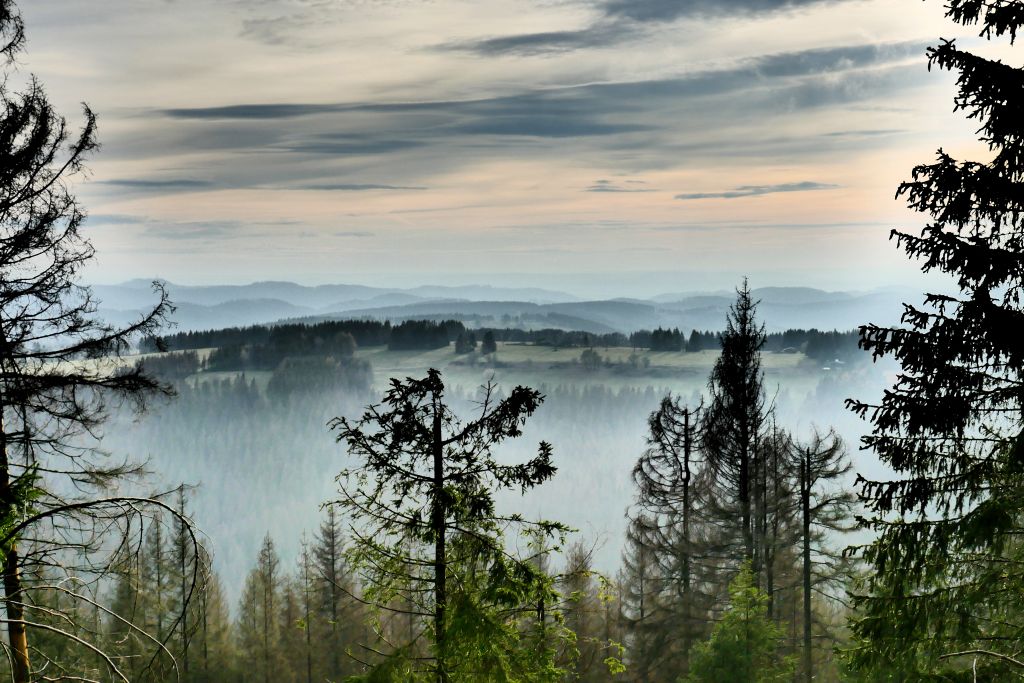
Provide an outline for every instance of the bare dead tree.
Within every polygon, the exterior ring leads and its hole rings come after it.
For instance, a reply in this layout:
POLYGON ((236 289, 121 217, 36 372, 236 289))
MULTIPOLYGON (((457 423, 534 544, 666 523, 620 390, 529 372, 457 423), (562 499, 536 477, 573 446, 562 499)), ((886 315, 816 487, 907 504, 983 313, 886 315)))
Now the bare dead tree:
MULTIPOLYGON (((23 23, 12 0, 0 0, 0 59, 6 72, 0 79, 0 507, 4 618, 10 640, 4 646, 15 683, 37 680, 31 656, 45 654, 31 642, 33 634, 44 640, 57 635, 93 653, 111 676, 124 678, 115 660, 92 642, 80 619, 59 610, 40 620, 43 602, 33 596, 40 591, 68 591, 80 581, 96 580, 110 572, 113 560, 134 537, 138 515, 167 506, 158 500, 117 497, 112 486, 142 469, 130 461, 114 461, 95 446, 107 412, 124 404, 140 410, 153 395, 170 395, 171 389, 121 359, 138 336, 155 334, 173 310, 163 289, 155 284, 158 303, 134 323, 119 329, 100 320, 91 290, 78 282, 81 269, 93 258, 94 248, 80 232, 85 215, 68 183, 83 172, 84 159, 96 148, 94 113, 83 104, 84 124, 76 131, 54 110, 41 84, 31 76, 16 90, 12 63, 24 44, 23 23), (25 581, 28 571, 45 581, 25 581)), ((44 678, 70 676, 52 660, 44 678)), ((81 591, 76 599, 90 601, 81 591)))

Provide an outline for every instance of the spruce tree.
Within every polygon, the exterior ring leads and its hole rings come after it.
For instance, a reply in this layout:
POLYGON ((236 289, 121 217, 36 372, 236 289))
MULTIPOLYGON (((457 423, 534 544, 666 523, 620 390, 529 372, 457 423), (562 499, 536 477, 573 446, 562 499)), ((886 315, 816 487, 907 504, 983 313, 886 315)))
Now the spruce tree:
POLYGON ((794 661, 782 655, 779 646, 783 629, 768 616, 768 595, 756 586, 755 579, 748 563, 744 563, 739 573, 729 586, 730 604, 723 617, 715 627, 709 640, 695 645, 691 657, 691 669, 687 682, 692 683, 721 683, 725 681, 741 681, 745 683, 787 683, 792 680, 794 661))
POLYGON ((408 647, 396 648, 395 656, 369 675, 369 680, 431 680, 440 683, 496 680, 553 681, 561 675, 543 629, 531 629, 522 621, 528 606, 552 604, 554 597, 550 578, 535 563, 511 553, 504 534, 515 530, 544 538, 561 538, 566 527, 552 522, 527 522, 519 514, 501 514, 496 510, 495 493, 500 490, 527 491, 550 479, 556 470, 551 461, 551 446, 542 442, 535 457, 517 465, 500 463, 493 451, 504 440, 521 436, 524 423, 544 399, 538 391, 516 386, 505 399, 497 400, 493 384, 484 387, 474 418, 463 422, 445 402, 445 385, 438 371, 431 369, 424 379, 393 380, 381 404, 368 407, 360 421, 338 418, 331 423, 358 464, 338 476, 342 497, 336 504, 351 514, 352 547, 348 555, 365 589, 364 598, 381 610, 412 612, 420 618, 412 642, 424 634, 432 646, 427 666, 409 655, 408 647), (406 608, 395 605, 408 600, 406 608))
MULTIPOLYGON (((662 579, 661 596, 667 607, 655 618, 648 618, 648 627, 671 635, 672 647, 658 651, 662 669, 683 673, 687 672, 689 651, 694 641, 705 634, 711 606, 708 587, 717 578, 713 569, 706 560, 712 553, 709 543, 707 518, 702 512, 701 492, 708 481, 701 445, 700 429, 702 406, 694 408, 682 403, 679 398, 670 395, 663 398, 659 407, 649 418, 648 447, 635 464, 632 475, 637 491, 632 520, 646 519, 644 534, 662 579)), ((632 526, 629 539, 636 533, 632 526)))
POLYGON ((764 328, 756 320, 756 305, 745 279, 727 316, 727 327, 722 339, 722 351, 713 368, 708 384, 710 397, 702 427, 702 449, 712 476, 716 492, 707 499, 714 515, 723 522, 727 557, 750 562, 755 575, 759 575, 764 567, 764 558, 758 551, 757 509, 758 499, 759 446, 765 430, 767 413, 761 366, 761 350, 765 342, 764 328))
MULTIPOLYGON (((963 50, 953 39, 928 49, 929 66, 958 73, 955 106, 978 124, 980 136, 992 154, 982 161, 957 159, 940 149, 935 163, 918 166, 896 194, 929 219, 920 234, 893 230, 892 236, 909 257, 920 260, 923 269, 950 275, 958 294, 928 294, 921 306, 906 305, 901 327, 861 327, 861 345, 876 357, 893 356, 903 367, 891 390, 876 405, 851 399, 851 409, 872 422, 872 433, 863 440, 897 476, 887 481, 862 481, 862 492, 872 512, 869 523, 878 535, 862 552, 871 567, 854 630, 861 644, 851 659, 861 672, 890 670, 898 662, 906 679, 967 670, 979 680, 998 680, 1024 672, 1019 653, 1024 642, 1024 553, 1019 539, 1024 529, 1024 363, 1022 290, 1024 281, 1024 69, 963 50)), ((992 41, 1006 35, 1011 45, 1024 21, 1024 3, 1019 0, 948 0, 946 16, 964 25, 979 25, 981 36, 992 41)))

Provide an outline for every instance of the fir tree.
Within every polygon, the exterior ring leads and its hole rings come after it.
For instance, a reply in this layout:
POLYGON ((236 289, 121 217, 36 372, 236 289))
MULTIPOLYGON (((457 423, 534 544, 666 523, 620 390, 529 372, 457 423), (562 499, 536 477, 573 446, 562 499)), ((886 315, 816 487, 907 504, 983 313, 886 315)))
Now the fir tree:
MULTIPOLYGON (((930 221, 920 234, 892 231, 898 245, 925 270, 950 274, 960 292, 955 296, 928 294, 922 307, 906 306, 901 327, 864 326, 860 344, 876 357, 892 355, 903 370, 878 404, 850 401, 851 409, 872 422, 872 433, 863 440, 897 476, 891 481, 862 481, 862 492, 872 512, 869 522, 878 537, 862 553, 871 566, 865 594, 857 598, 861 616, 853 627, 861 644, 852 661, 860 671, 880 671, 899 663, 911 677, 970 670, 989 681, 1024 673, 1020 654, 1024 629, 1024 553, 1019 539, 1024 528, 1024 351, 1020 334, 1024 324, 1021 296, 1024 284, 1024 69, 962 50, 955 41, 945 40, 928 50, 929 66, 958 73, 955 106, 978 123, 980 136, 993 155, 985 161, 958 160, 940 149, 935 163, 918 166, 896 192, 912 208, 929 216, 930 221)), ((1007 36, 1012 44, 1024 20, 1024 4, 1018 0, 948 0, 946 16, 964 25, 978 24, 985 39, 1007 36)))

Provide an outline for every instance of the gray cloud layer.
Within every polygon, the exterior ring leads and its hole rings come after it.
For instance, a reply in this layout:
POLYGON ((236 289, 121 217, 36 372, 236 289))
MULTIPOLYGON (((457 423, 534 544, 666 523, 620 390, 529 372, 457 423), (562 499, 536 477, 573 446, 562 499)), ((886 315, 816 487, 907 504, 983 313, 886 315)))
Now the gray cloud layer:
POLYGON ((617 170, 632 174, 732 157, 768 157, 787 160, 823 155, 875 136, 833 135, 788 137, 769 133, 772 117, 790 117, 822 107, 860 105, 912 87, 920 82, 921 69, 905 64, 924 50, 919 43, 874 44, 765 55, 733 67, 659 80, 594 84, 529 91, 505 96, 467 100, 288 104, 248 103, 211 107, 166 109, 158 112, 176 123, 123 147, 124 156, 153 156, 188 151, 217 157, 203 164, 203 175, 224 186, 335 189, 413 189, 433 185, 437 175, 474 163, 509 158, 600 158, 617 170), (729 128, 743 129, 745 134, 718 133, 729 128), (267 163, 255 163, 266 154, 267 163))
POLYGON ((604 13, 611 17, 623 17, 640 22, 668 22, 684 18, 747 15, 775 12, 834 2, 839 0, 607 0, 602 7, 604 13))
POLYGON ((767 185, 751 185, 741 186, 729 191, 710 193, 700 193, 680 194, 675 196, 676 199, 683 200, 718 199, 732 199, 759 196, 771 194, 837 189, 838 185, 807 181, 802 182, 767 185))
POLYGON ((441 50, 462 51, 485 56, 504 55, 525 56, 585 49, 603 48, 637 39, 645 35, 645 26, 671 22, 684 19, 703 19, 717 17, 731 17, 764 14, 838 2, 846 0, 607 0, 598 5, 601 17, 590 25, 580 29, 521 34, 447 43, 439 46, 441 50))

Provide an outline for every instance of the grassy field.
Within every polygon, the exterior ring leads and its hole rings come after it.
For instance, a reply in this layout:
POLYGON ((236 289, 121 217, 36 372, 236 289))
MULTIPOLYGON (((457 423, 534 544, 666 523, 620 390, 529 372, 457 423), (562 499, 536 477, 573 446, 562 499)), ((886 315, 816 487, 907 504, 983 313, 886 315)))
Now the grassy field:
MULTIPOLYGON (((535 387, 565 385, 605 385, 613 388, 650 386, 687 392, 703 388, 719 352, 705 351, 694 353, 652 352, 625 347, 595 348, 602 360, 601 366, 593 369, 585 368, 580 362, 581 348, 559 348, 511 343, 499 343, 497 353, 492 357, 483 357, 476 354, 458 356, 451 347, 429 351, 390 351, 384 347, 361 349, 356 354, 372 364, 375 385, 383 387, 390 377, 421 376, 429 367, 443 371, 449 384, 468 388, 481 384, 491 377, 503 385, 522 384, 535 387)), ((824 371, 801 354, 777 354, 765 353, 762 360, 768 385, 781 384, 798 391, 807 391, 817 384, 824 371)))
MULTIPOLYGON (((492 379, 505 386, 520 384, 535 387, 603 385, 613 389, 654 387, 658 389, 688 393, 703 390, 719 351, 705 351, 693 353, 638 351, 628 347, 594 347, 602 360, 597 368, 587 368, 580 362, 581 348, 555 348, 517 343, 499 343, 497 353, 486 357, 478 354, 456 355, 453 346, 429 351, 392 351, 383 346, 359 349, 356 356, 371 363, 375 388, 383 389, 392 377, 421 376, 430 368, 441 369, 449 386, 472 389, 492 379)), ((801 354, 764 353, 761 359, 768 387, 778 386, 798 394, 805 394, 813 389, 826 371, 801 354)), ((204 381, 233 379, 238 373, 232 372, 205 372, 195 378, 204 381)), ((268 371, 250 371, 245 374, 264 389, 272 373, 268 371)), ((197 351, 204 360, 212 349, 202 349, 197 351)), ((132 362, 146 357, 134 356, 132 362)))

